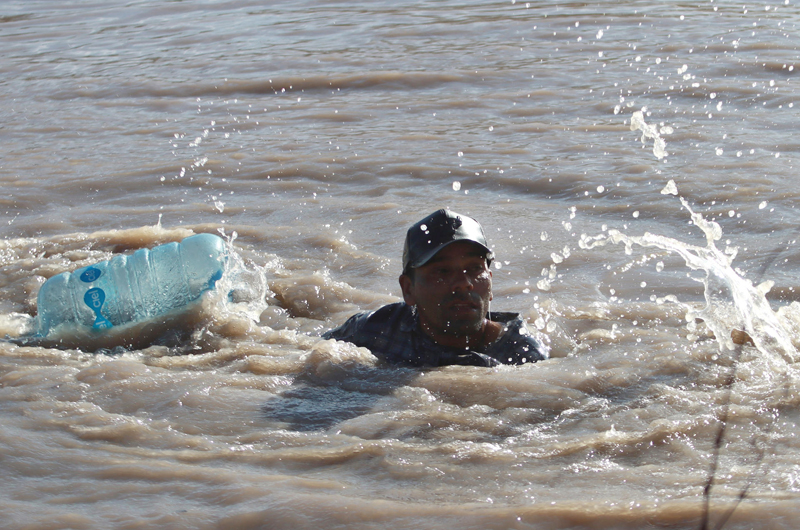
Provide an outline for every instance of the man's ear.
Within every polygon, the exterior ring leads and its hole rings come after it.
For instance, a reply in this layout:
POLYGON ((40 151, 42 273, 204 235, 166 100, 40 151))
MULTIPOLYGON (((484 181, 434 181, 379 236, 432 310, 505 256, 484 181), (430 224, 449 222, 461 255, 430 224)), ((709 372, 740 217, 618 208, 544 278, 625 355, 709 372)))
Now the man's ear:
POLYGON ((413 281, 407 274, 403 274, 399 277, 399 281, 405 303, 410 306, 414 306, 416 303, 412 288, 413 286, 413 281))

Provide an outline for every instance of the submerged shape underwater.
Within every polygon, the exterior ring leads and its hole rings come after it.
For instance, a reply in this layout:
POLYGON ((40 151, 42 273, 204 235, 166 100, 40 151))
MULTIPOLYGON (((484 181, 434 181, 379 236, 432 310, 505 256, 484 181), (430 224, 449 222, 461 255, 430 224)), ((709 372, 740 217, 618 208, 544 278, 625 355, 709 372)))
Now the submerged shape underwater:
POLYGON ((365 2, 111 2, 70 5, 47 0, 0 5, 1 72, 0 335, 0 511, 6 528, 453 528, 473 529, 652 528, 795 528, 800 520, 800 410, 797 350, 800 345, 800 262, 796 175, 800 11, 793 0, 773 4, 519 1, 365 2), (318 338, 353 314, 398 301, 403 238, 408 227, 440 207, 462 212, 480 221, 494 253, 492 311, 517 311, 550 347, 551 359, 523 366, 412 368, 382 365, 367 349, 318 338), (221 235, 232 259, 222 279, 189 310, 125 331, 109 343, 89 334, 75 342, 24 343, 38 316, 37 294, 47 278, 200 233, 221 235))

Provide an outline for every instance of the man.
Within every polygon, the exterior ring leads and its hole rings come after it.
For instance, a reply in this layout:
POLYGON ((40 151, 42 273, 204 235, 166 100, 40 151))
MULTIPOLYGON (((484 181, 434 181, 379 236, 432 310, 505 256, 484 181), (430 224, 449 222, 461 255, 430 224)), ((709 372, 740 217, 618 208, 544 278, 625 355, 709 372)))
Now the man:
POLYGON ((367 348, 387 362, 417 366, 469 365, 492 366, 500 364, 520 364, 548 359, 548 349, 530 333, 518 313, 490 313, 489 307, 492 296, 492 275, 490 266, 494 256, 488 245, 481 225, 470 217, 442 209, 421 220, 408 230, 403 253, 403 271, 399 280, 405 302, 387 305, 373 312, 354 315, 341 326, 324 334, 323 338, 347 341, 367 348))

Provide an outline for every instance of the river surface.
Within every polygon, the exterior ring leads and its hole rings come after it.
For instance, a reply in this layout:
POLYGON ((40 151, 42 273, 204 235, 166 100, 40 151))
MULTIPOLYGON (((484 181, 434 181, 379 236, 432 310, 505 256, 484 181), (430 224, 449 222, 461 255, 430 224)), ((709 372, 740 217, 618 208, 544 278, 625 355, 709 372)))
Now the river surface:
POLYGON ((662 1, 579 2, 510 0, 221 2, 4 0, 0 8, 0 317, 0 367, 0 527, 12 529, 626 529, 659 528, 794 529, 800 525, 800 276, 798 159, 800 10, 796 2, 662 1), (356 312, 399 300, 402 240, 409 225, 443 206, 480 220, 495 251, 493 310, 520 312, 551 349, 551 360, 519 367, 410 369, 382 365, 368 350, 318 337, 356 312), (215 290, 160 329, 132 330, 111 340, 25 341, 36 330, 37 292, 47 277, 200 232, 223 234, 231 246, 231 268, 215 290))

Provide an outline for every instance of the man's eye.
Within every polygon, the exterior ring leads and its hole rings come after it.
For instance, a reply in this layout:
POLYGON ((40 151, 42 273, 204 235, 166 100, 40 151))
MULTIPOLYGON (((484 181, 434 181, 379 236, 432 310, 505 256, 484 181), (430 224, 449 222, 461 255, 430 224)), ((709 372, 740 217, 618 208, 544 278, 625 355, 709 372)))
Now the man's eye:
POLYGON ((483 265, 481 264, 477 264, 469 267, 468 267, 466 271, 468 274, 476 276, 482 274, 485 270, 483 265))

